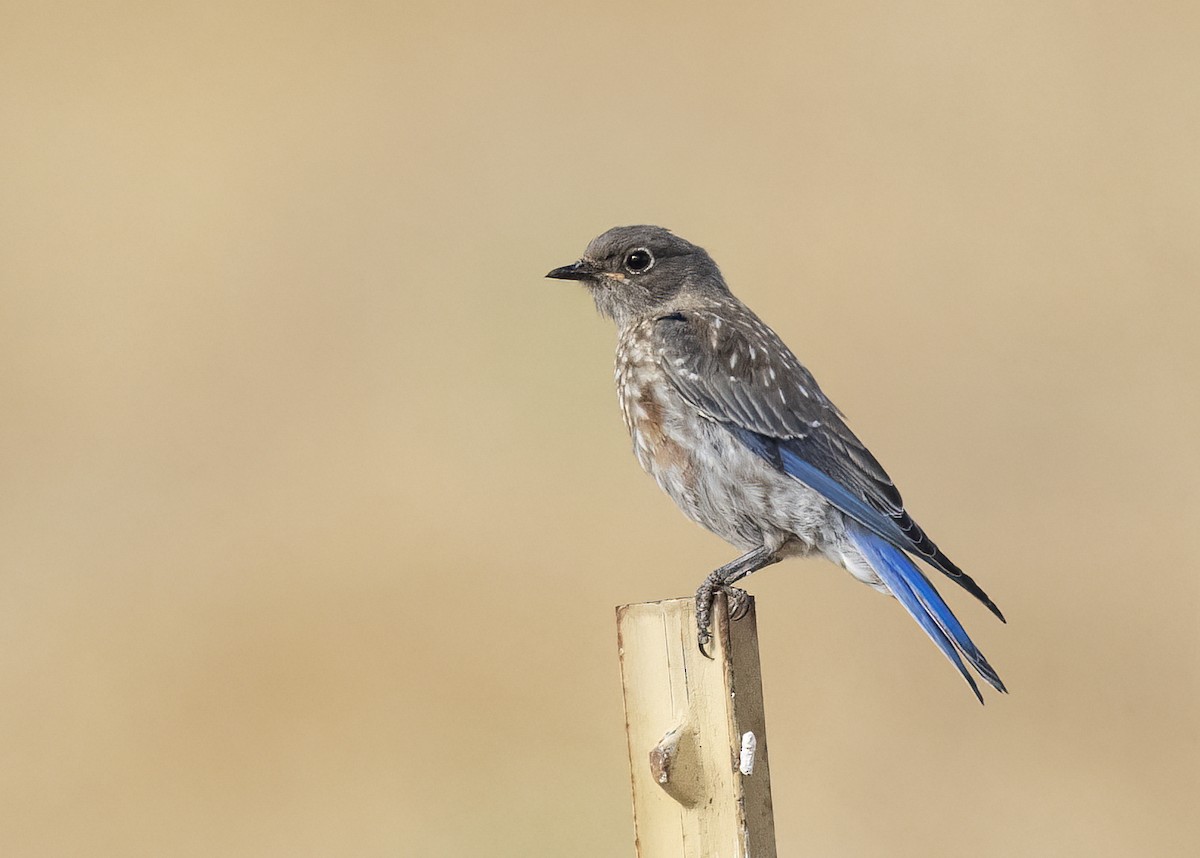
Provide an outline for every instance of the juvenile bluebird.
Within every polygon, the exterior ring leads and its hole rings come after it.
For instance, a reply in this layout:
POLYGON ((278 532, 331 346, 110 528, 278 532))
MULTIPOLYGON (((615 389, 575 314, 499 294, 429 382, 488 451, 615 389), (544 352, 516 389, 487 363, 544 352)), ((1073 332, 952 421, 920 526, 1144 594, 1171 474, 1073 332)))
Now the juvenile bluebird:
POLYGON ((580 281, 590 292, 599 311, 615 321, 619 330, 614 373, 620 405, 639 462, 687 516, 745 553, 709 574, 696 593, 696 616, 701 650, 707 643, 714 595, 725 592, 732 617, 745 611, 747 593, 732 586, 751 573, 790 556, 822 554, 861 581, 898 600, 966 680, 981 703, 984 699, 963 658, 992 686, 1003 693, 1006 686, 910 556, 924 560, 980 600, 1003 622, 1004 616, 983 590, 942 552, 907 513, 898 490, 876 459, 848 428, 841 413, 779 337, 731 292, 709 253, 659 226, 614 227, 592 241, 578 262, 549 271, 548 278, 580 281))

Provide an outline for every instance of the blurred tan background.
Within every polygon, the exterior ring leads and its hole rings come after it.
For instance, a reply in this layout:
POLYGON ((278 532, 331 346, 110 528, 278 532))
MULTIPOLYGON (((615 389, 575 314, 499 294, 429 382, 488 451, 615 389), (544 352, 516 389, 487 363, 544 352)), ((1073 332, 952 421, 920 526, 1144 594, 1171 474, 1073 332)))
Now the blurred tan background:
POLYGON ((759 3, 731 5, 336 3, 86 4, 4 3, 0 41, 0 558, 0 852, 7 856, 608 856, 634 853, 612 606, 686 594, 732 550, 682 518, 631 457, 611 386, 613 331, 576 286, 541 279, 612 224, 655 221, 710 249, 736 290, 792 344, 900 484, 915 515, 1008 613, 1007 628, 949 583, 938 584, 1013 691, 981 707, 903 610, 822 561, 790 562, 756 576, 780 854, 833 856, 1194 855, 1200 831, 1199 335, 1200 301, 1200 18, 1189 3, 759 3))

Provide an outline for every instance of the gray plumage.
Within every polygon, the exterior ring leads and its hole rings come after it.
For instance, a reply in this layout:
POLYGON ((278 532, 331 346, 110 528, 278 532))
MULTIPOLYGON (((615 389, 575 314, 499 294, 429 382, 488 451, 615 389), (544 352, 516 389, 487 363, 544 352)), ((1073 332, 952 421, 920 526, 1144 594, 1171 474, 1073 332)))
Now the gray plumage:
POLYGON ((905 562, 878 551, 898 549, 919 556, 977 597, 1003 620, 999 611, 979 587, 944 555, 905 511, 902 497, 884 469, 854 434, 812 376, 773 331, 731 293, 715 263, 704 250, 657 226, 615 227, 592 241, 579 262, 551 271, 549 277, 577 280, 587 285, 598 309, 618 324, 616 379, 621 409, 640 463, 688 516, 747 553, 711 574, 698 592, 697 615, 701 646, 706 642, 711 598, 716 591, 727 592, 735 609, 744 594, 731 586, 744 575, 789 556, 821 553, 879 591, 899 596, 926 630, 954 662, 960 650, 985 678, 1003 691, 999 678, 971 643, 927 581, 912 579, 905 562))

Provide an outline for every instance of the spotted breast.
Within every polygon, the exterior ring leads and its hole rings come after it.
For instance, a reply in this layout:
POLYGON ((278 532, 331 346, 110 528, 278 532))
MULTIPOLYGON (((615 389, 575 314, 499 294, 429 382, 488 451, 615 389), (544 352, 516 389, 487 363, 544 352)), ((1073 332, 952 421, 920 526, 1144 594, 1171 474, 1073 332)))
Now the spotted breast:
POLYGON ((718 423, 704 417, 686 403, 661 367, 662 356, 655 346, 653 332, 657 319, 644 319, 621 330, 616 354, 615 375, 619 401, 637 460, 688 517, 736 546, 748 550, 765 544, 789 554, 806 554, 813 550, 829 523, 830 507, 818 495, 790 477, 771 468, 718 423))

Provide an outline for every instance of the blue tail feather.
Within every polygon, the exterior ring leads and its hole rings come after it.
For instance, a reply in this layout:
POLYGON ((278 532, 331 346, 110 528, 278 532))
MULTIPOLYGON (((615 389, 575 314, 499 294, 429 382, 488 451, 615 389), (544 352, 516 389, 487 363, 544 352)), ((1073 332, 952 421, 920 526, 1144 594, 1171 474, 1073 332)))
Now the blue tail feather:
POLYGON ((962 675, 982 703, 983 698, 973 678, 963 663, 960 652, 982 678, 999 691, 1006 692, 1004 684, 935 589, 907 555, 873 532, 853 521, 847 521, 847 531, 851 540, 885 584, 962 675))

